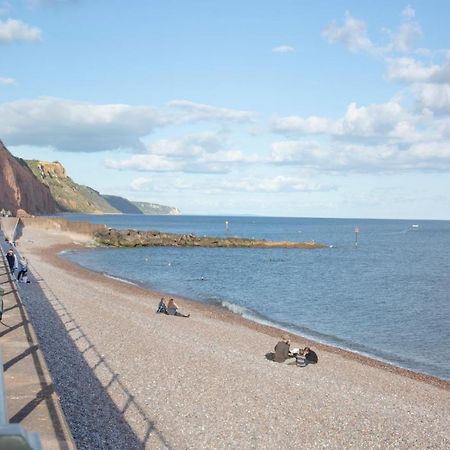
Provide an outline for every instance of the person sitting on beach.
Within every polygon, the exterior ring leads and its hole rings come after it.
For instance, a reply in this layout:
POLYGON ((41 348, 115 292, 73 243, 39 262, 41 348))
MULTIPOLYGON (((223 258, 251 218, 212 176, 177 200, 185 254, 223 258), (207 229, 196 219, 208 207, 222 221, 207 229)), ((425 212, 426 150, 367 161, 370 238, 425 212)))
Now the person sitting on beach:
POLYGON ((308 365, 309 364, 314 364, 318 363, 318 357, 316 353, 308 347, 305 347, 303 350, 296 355, 296 365, 300 367, 304 367, 308 365))
POLYGON ((293 356, 290 351, 290 340, 288 336, 284 335, 283 335, 281 341, 276 344, 275 348, 274 361, 277 362, 282 363, 286 361, 288 358, 294 357, 293 356))
POLYGON ((179 312, 178 311, 179 307, 178 306, 175 302, 173 298, 171 298, 168 303, 167 306, 167 314, 169 315, 173 315, 183 317, 190 317, 190 314, 185 315, 179 312))
POLYGON ((160 301, 156 312, 158 313, 162 313, 167 314, 167 309, 166 305, 164 301, 164 296, 160 301))

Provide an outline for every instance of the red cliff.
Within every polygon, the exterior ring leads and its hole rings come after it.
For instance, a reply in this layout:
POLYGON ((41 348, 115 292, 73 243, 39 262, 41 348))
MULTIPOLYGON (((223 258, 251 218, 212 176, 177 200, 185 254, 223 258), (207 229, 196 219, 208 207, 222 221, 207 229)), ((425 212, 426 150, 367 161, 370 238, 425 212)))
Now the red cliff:
POLYGON ((15 158, 0 141, 0 209, 10 210, 15 216, 19 208, 30 214, 51 214, 56 212, 56 204, 47 186, 43 185, 34 175, 25 163, 20 160, 15 158))

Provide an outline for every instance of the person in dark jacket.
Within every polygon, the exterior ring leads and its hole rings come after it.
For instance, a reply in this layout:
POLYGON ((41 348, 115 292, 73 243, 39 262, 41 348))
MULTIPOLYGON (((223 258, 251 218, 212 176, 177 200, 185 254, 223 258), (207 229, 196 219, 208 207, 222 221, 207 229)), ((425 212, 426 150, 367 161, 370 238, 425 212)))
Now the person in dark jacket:
POLYGON ((17 269, 18 265, 17 262, 17 258, 12 249, 11 249, 7 251, 6 258, 11 272, 14 273, 14 270, 17 269))
POLYGON ((166 305, 164 301, 164 296, 160 301, 156 312, 158 313, 162 313, 167 314, 167 309, 166 305))
POLYGON ((286 336, 282 336, 282 340, 276 344, 275 348, 274 361, 277 362, 281 363, 285 362, 288 358, 292 357, 292 354, 290 352, 290 341, 288 337, 286 336))
POLYGON ((302 352, 299 353, 296 357, 296 362, 297 366, 301 367, 305 367, 309 364, 317 364, 318 362, 318 357, 316 353, 308 347, 305 347, 302 352))

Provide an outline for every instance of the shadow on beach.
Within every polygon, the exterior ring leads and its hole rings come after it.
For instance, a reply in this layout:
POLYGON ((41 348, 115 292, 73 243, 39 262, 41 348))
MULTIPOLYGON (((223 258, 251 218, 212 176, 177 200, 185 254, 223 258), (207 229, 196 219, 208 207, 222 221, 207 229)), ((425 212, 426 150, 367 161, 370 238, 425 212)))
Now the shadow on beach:
MULTIPOLYGON (((41 393, 30 403, 29 407, 18 413, 10 421, 19 423, 42 401, 46 400, 55 388, 58 394, 78 450, 92 449, 125 449, 172 448, 152 419, 148 416, 129 390, 122 382, 119 375, 109 364, 55 294, 37 272, 30 266, 29 274, 32 284, 20 286, 21 298, 30 318, 55 385, 44 386, 41 393), (115 398, 119 398, 120 407, 112 399, 108 391, 114 391, 115 398), (127 416, 132 416, 133 429, 127 420, 127 416)), ((27 354, 19 355, 7 364, 11 365, 24 358, 35 354, 32 348, 27 354)), ((20 326, 30 327, 23 313, 23 320, 20 326)), ((9 333, 12 329, 4 329, 2 333, 9 333)), ((18 306, 22 313, 23 308, 18 300, 18 306)))

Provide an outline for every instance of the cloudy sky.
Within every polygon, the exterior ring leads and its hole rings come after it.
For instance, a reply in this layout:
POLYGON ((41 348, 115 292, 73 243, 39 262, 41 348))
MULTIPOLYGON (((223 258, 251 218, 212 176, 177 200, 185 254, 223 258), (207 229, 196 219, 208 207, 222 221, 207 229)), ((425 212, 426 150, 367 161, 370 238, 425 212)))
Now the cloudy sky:
POLYGON ((62 162, 73 179, 105 193, 179 207, 184 214, 243 214, 280 216, 450 219, 450 2, 446 0, 423 0, 407 3, 395 0, 278 0, 0 0, 0 138, 16 156, 62 162))

